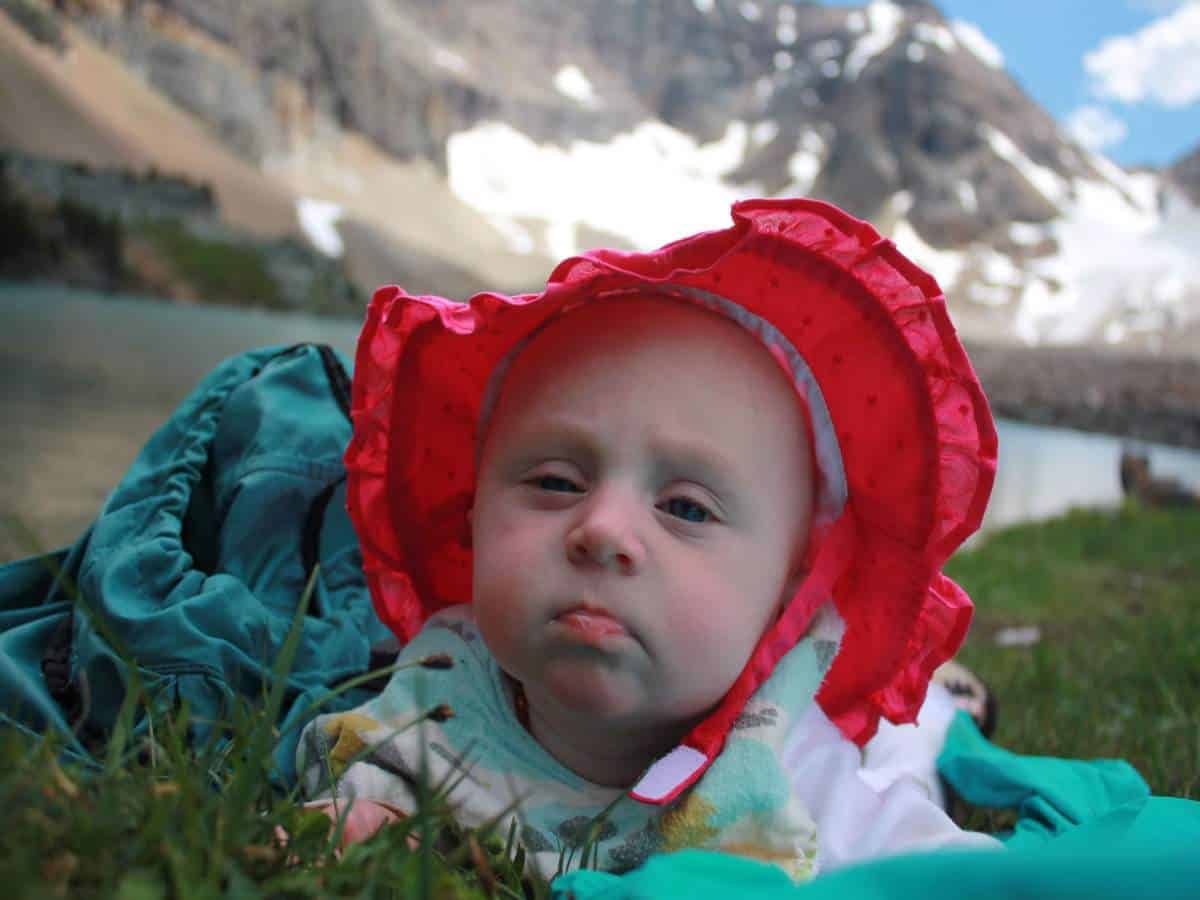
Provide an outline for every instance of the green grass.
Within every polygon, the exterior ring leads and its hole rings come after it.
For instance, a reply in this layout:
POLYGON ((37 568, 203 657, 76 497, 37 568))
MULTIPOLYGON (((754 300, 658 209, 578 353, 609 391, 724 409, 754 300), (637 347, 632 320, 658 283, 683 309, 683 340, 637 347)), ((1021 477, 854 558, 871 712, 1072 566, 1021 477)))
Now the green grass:
MULTIPOLYGON (((164 713, 156 700, 142 695, 136 668, 130 670, 132 683, 107 744, 90 764, 64 762, 61 739, 38 739, 17 728, 0 731, 0 808, 16 817, 0 833, 0 883, 19 897, 116 897, 125 900, 164 897, 341 897, 536 898, 548 895, 547 884, 524 876, 524 851, 516 845, 512 831, 502 837, 488 829, 464 830, 453 823, 441 785, 427 785, 418 791, 418 809, 401 824, 382 830, 374 839, 336 851, 342 831, 321 812, 305 809, 296 791, 285 794, 271 787, 271 751, 280 736, 275 727, 312 588, 309 584, 274 666, 273 683, 256 701, 241 700, 201 747, 190 742, 187 709, 164 713)), ((113 647, 122 642, 92 617, 113 647)), ((345 684, 329 697, 371 677, 367 674, 345 684)))
MULTIPOLYGON (((141 698, 131 695, 98 767, 60 761, 59 744, 10 729, 0 733, 0 805, 9 819, 0 833, 0 880, 9 895, 28 897, 113 896, 129 900, 158 897, 506 897, 545 896, 546 883, 522 878, 522 856, 509 835, 468 832, 453 826, 444 798, 433 789, 413 818, 335 856, 337 834, 325 818, 269 787, 267 773, 280 694, 276 691, 236 709, 223 732, 229 742, 190 747, 185 713, 155 718, 151 731, 133 729, 141 698), (275 837, 280 827, 292 836, 286 850, 275 837)), ((1080 757, 1126 757, 1145 775, 1156 793, 1197 798, 1200 787, 1200 512, 1147 511, 1130 507, 1114 513, 1075 513, 1056 521, 1007 530, 952 561, 949 572, 973 594, 979 612, 961 659, 986 679, 1001 700, 997 742, 1019 752, 1080 757), (1000 648, 993 639, 1000 627, 1038 625, 1044 636, 1031 648, 1000 648)), ((1003 827, 1005 817, 975 813, 971 823, 1003 827)), ((294 642, 288 641, 277 667, 286 670, 294 642)))
POLYGON ((1020 753, 1085 758, 1122 757, 1135 765, 1155 793, 1200 799, 1200 510, 1149 510, 1128 506, 1117 512, 1076 512, 1050 522, 1017 527, 992 537, 980 549, 956 555, 946 571, 968 591, 976 604, 976 619, 959 659, 988 682, 999 700, 999 717, 994 742, 1020 753), (1041 629, 1041 641, 1029 647, 1001 647, 994 639, 1001 628, 1034 625, 1041 629))
POLYGON ((270 272, 263 251, 253 243, 239 244, 226 240, 207 239, 194 234, 178 222, 167 220, 154 220, 130 226, 130 232, 151 244, 169 264, 178 277, 208 302, 279 309, 286 307, 278 282, 270 272))
POLYGON ((243 716, 233 743, 219 751, 213 745, 197 753, 187 747, 184 725, 178 720, 157 729, 156 741, 142 740, 116 750, 98 771, 57 763, 54 742, 36 742, 12 730, 0 735, 0 765, 4 766, 0 800, 10 819, 0 835, 0 884, 6 885, 6 897, 118 897, 127 900, 161 897, 423 897, 463 898, 544 896, 545 885, 521 882, 522 857, 499 836, 465 832, 454 826, 443 802, 434 795, 405 825, 385 829, 371 841, 350 846, 340 858, 334 852, 337 833, 323 813, 305 809, 295 797, 274 793, 268 785, 265 762, 255 746, 256 722, 243 716), (421 839, 419 851, 409 846, 410 834, 421 839), (284 847, 276 829, 283 829, 291 837, 284 847))

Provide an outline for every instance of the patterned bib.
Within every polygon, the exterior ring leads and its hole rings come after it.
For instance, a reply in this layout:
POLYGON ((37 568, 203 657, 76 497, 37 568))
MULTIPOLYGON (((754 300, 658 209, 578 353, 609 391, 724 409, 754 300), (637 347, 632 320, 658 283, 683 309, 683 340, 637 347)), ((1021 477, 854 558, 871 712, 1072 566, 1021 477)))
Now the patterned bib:
POLYGON ((303 788, 310 798, 369 799, 403 810, 415 810, 422 764, 429 784, 449 786, 447 798, 459 823, 469 828, 495 822, 496 834, 507 835, 514 822, 532 868, 547 878, 584 864, 619 873, 639 866, 653 852, 695 848, 715 849, 777 863, 798 880, 812 876, 817 846, 816 825, 793 795, 779 756, 787 732, 811 703, 838 647, 837 640, 808 636, 795 646, 745 706, 721 754, 695 786, 670 805, 654 806, 635 801, 625 790, 592 784, 560 764, 517 722, 510 685, 486 647, 466 605, 436 614, 404 649, 397 662, 412 665, 394 673, 383 693, 355 711, 319 717, 304 732, 296 758, 303 788), (421 659, 446 655, 454 664, 441 670, 421 666, 421 659))

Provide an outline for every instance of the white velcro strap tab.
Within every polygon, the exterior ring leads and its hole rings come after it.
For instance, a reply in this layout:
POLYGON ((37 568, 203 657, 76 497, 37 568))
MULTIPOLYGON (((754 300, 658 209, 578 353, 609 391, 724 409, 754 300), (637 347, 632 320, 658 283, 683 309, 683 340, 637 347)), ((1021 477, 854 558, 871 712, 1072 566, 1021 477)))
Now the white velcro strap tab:
POLYGON ((654 763, 644 774, 630 792, 634 798, 642 802, 659 803, 672 799, 683 788, 690 784, 698 772, 707 765, 708 759, 702 752, 685 745, 680 745, 654 763))

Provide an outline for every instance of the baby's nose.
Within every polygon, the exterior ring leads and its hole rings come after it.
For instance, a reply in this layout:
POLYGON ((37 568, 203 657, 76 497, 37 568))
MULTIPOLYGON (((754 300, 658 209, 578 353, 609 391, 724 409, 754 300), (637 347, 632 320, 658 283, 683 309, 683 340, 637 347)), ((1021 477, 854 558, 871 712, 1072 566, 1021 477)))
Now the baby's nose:
POLYGON ((636 512, 631 499, 614 496, 615 492, 597 492, 585 505, 578 520, 568 532, 566 542, 567 560, 576 565, 595 565, 613 568, 623 574, 634 574, 641 566, 645 555, 636 528, 636 512))

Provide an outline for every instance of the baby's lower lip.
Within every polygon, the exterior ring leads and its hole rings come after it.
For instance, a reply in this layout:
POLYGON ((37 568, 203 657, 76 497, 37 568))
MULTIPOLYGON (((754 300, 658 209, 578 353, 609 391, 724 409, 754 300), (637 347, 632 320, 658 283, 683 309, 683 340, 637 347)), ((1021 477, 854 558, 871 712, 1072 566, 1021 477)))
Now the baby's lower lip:
POLYGON ((597 638, 627 636, 629 632, 622 623, 609 614, 599 611, 576 609, 559 615, 554 620, 560 624, 584 637, 597 638))

